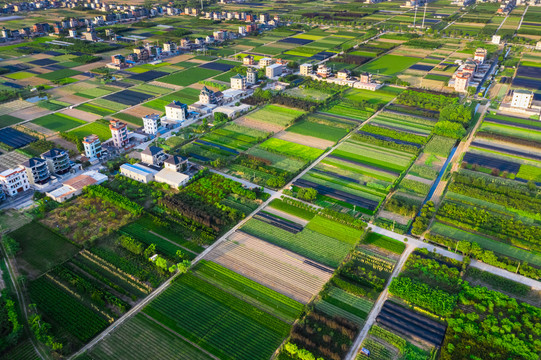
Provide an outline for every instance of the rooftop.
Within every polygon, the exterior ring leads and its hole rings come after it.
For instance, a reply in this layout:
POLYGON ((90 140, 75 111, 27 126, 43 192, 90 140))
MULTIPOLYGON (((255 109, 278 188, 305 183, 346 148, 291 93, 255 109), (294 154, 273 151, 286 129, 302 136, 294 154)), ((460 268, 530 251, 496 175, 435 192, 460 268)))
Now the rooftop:
POLYGON ((163 149, 159 147, 155 146, 148 146, 144 151, 143 149, 142 154, 148 155, 152 155, 153 156, 163 151, 163 149))

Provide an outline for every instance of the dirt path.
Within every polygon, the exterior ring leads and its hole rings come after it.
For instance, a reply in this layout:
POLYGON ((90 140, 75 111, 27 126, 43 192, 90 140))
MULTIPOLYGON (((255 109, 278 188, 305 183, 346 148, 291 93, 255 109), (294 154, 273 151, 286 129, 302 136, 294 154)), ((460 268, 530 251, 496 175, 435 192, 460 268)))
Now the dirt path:
POLYGON ((175 335, 193 346, 201 351, 207 355, 211 358, 216 360, 220 360, 219 358, 213 355, 195 343, 186 338, 170 328, 158 321, 146 314, 146 313, 142 312, 143 315, 147 318, 159 325, 171 333, 175 335))
POLYGON ((156 236, 161 238, 166 241, 187 251, 196 255, 198 255, 198 253, 194 252, 194 251, 187 248, 174 242, 163 236, 152 231, 150 231, 148 232, 156 236))
POLYGON ((406 261, 411 253, 417 246, 407 246, 406 249, 401 256, 398 263, 395 267, 391 276, 388 280, 386 288, 382 291, 372 309, 362 329, 356 338, 348 353, 345 358, 345 360, 354 360, 364 340, 375 321, 380 312, 383 305, 387 299, 388 295, 388 289, 389 285, 393 279, 399 274, 406 261))

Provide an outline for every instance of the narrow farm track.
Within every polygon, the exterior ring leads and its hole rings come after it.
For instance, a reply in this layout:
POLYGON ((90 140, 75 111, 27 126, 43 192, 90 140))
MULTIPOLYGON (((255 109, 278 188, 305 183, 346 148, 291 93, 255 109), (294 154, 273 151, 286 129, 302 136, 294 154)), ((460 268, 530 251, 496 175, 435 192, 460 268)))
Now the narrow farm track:
MULTIPOLYGON (((78 351, 70 356, 68 359, 74 359, 96 345, 97 343, 105 338, 114 330, 136 314, 170 286, 173 280, 181 274, 177 273, 157 288, 145 298, 112 324, 96 337, 78 351)), ((214 249, 224 241, 254 215, 270 203, 273 199, 277 198, 278 193, 272 195, 247 217, 240 222, 201 253, 192 261, 192 267, 196 264, 214 249)))
POLYGON ((414 246, 406 246, 405 250, 400 257, 399 261, 395 267, 391 276, 388 281, 386 288, 381 292, 368 317, 366 320, 364 325, 360 332, 357 336, 344 360, 354 360, 362 344, 370 329, 374 323, 380 311, 388 296, 388 287, 394 277, 395 278, 399 274, 409 256, 416 247, 414 246))

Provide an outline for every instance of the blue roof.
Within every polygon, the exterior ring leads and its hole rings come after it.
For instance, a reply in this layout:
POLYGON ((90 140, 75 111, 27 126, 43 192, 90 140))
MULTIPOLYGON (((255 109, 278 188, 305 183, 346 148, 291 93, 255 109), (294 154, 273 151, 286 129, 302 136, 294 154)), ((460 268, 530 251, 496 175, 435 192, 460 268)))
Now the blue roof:
POLYGON ((151 169, 137 164, 130 164, 126 163, 121 166, 121 168, 125 168, 130 171, 132 171, 141 175, 146 175, 150 174, 153 175, 157 173, 157 171, 151 169))

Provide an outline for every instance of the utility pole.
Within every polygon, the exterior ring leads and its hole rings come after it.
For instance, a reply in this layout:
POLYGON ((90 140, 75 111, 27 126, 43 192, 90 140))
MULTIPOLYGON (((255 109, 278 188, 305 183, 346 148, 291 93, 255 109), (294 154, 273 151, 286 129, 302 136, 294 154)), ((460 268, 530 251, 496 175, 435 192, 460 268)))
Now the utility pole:
POLYGON ((415 9, 414 18, 413 27, 415 28, 416 19, 417 11, 417 7, 418 9, 417 2, 420 0, 414 0, 415 2, 415 9))
POLYGON ((420 28, 424 29, 425 18, 426 14, 427 2, 427 0, 425 0, 424 9, 423 19, 422 22, 422 27, 420 28))

